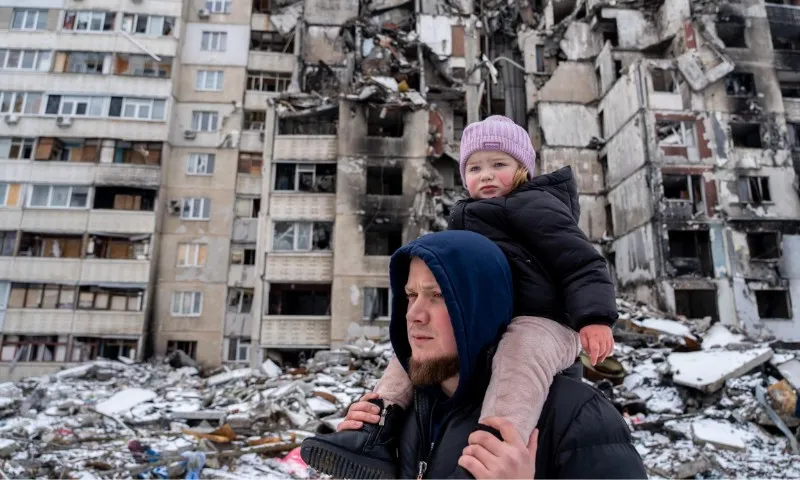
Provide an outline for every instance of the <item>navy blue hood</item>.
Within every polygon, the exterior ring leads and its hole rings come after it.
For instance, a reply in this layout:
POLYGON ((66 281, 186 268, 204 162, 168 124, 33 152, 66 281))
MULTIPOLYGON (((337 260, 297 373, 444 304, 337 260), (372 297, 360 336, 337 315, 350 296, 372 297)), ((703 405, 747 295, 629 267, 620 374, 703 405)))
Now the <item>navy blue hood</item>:
POLYGON ((390 259, 390 280, 392 295, 392 310, 390 328, 391 343, 398 359, 407 370, 411 351, 407 336, 406 314, 407 306, 405 287, 408 277, 411 258, 417 257, 424 261, 433 274, 442 292, 453 327, 460 361, 460 380, 454 398, 464 391, 475 371, 478 357, 486 347, 495 343, 511 319, 513 306, 513 289, 511 271, 503 252, 494 242, 479 234, 462 230, 456 230, 427 234, 398 249, 390 259))

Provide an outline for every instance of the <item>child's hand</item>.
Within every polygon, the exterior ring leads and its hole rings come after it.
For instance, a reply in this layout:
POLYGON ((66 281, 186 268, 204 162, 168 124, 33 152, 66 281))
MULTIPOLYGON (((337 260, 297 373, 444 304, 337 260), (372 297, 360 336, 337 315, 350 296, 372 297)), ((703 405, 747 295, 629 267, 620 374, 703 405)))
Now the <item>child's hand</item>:
POLYGON ((344 420, 337 426, 337 431, 350 430, 359 430, 365 423, 376 424, 380 421, 380 408, 376 405, 367 401, 379 398, 377 393, 370 392, 364 395, 359 401, 354 403, 349 407, 348 412, 344 420))
POLYGON ((609 326, 596 324, 583 327, 580 331, 580 339, 583 350, 589 354, 591 365, 594 366, 599 362, 604 360, 613 352, 614 342, 612 330, 609 326))

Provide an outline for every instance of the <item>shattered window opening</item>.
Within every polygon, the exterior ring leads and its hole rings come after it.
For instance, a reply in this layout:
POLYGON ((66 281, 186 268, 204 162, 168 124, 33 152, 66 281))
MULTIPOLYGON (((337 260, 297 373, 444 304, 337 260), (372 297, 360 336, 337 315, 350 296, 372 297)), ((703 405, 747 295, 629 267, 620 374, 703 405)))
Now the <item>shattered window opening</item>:
POLYGON ((127 289, 109 288, 94 286, 80 286, 79 289, 77 309, 84 310, 123 311, 139 312, 143 310, 144 302, 144 289, 127 289))
POLYGON ((135 358, 138 345, 137 339, 94 337, 75 337, 73 343, 72 351, 70 357, 72 362, 82 362, 95 360, 101 358, 114 360, 120 357, 125 357, 131 359, 135 358))
POLYGON ((668 218, 683 219, 688 219, 706 212, 705 199, 705 190, 703 187, 703 180, 701 175, 665 174, 662 177, 662 185, 664 192, 664 199, 667 204, 665 214, 668 218))
POLYGON ((74 162, 96 163, 100 160, 101 145, 102 143, 100 139, 84 139, 74 138, 64 139, 49 137, 41 137, 36 148, 34 160, 39 161, 51 161, 74 162))
POLYGON ((663 119, 658 119, 656 124, 657 136, 659 141, 659 145, 664 146, 696 147, 696 140, 694 123, 690 121, 679 121, 663 119))
POLYGON ((546 73, 545 60, 545 49, 544 45, 538 44, 535 47, 535 72, 542 73, 546 73))
POLYGON ((619 43, 618 28, 616 19, 611 19, 599 18, 596 25, 597 31, 600 32, 603 44, 610 42, 612 47, 617 48, 619 43))
POLYGON ((251 312, 253 303, 254 290, 252 289, 231 288, 229 291, 228 300, 228 305, 227 309, 228 313, 246 314, 251 312))
POLYGON ((653 68, 650 72, 654 91, 658 92, 675 93, 679 93, 677 80, 674 71, 669 69, 653 68))
POLYGON ((669 246, 669 260, 677 275, 699 275, 705 277, 713 277, 713 267, 709 232, 705 230, 672 230, 668 232, 669 246))
POLYGON ((287 91, 290 84, 292 75, 289 73, 262 71, 248 71, 246 86, 248 91, 256 91, 281 93, 287 91))
POLYGON ((316 164, 296 163, 275 163, 275 170, 274 191, 287 191, 317 193, 335 193, 336 179, 336 163, 320 163, 316 164))
POLYGON ((397 196, 403 194, 403 166, 372 165, 366 166, 366 195, 380 195, 397 196))
POLYGON ((270 0, 253 0, 253 5, 252 9, 253 13, 267 14, 271 13, 270 6, 270 0))
POLYGON ((391 316, 391 302, 392 296, 389 288, 381 287, 363 287, 363 297, 362 318, 363 320, 372 322, 376 320, 388 320, 391 316))
POLYGON ((369 107, 367 109, 367 137, 387 137, 398 138, 403 136, 405 122, 403 111, 396 109, 369 107))
POLYGON ((769 290, 755 290, 755 296, 758 309, 758 314, 761 319, 792 319, 791 302, 788 291, 783 289, 773 289, 769 290))
POLYGON ((75 307, 75 285, 28 283, 12 283, 8 300, 8 308, 31 309, 58 309, 73 310, 75 307))
POLYGON ((0 256, 13 256, 16 244, 17 232, 15 231, 0 231, 0 256))
POLYGON ((210 213, 211 199, 206 197, 185 197, 182 202, 181 219, 186 220, 199 220, 204 221, 210 219, 210 213))
POLYGON ((243 126, 244 130, 249 131, 263 131, 265 127, 266 117, 266 112, 263 110, 248 110, 244 112, 243 126))
POLYGON ((749 232, 747 235, 747 241, 750 260, 780 260, 780 247, 781 241, 779 232, 749 232))
POLYGON ((29 160, 34 158, 33 154, 36 144, 36 138, 12 137, 0 137, 0 159, 17 160, 29 160))
POLYGON ((162 142, 129 142, 117 140, 115 143, 113 163, 118 164, 155 165, 160 165, 163 147, 162 142))
POLYGON ((239 174, 245 174, 257 176, 261 176, 262 172, 263 160, 262 154, 256 153, 241 152, 239 155, 237 170, 239 174))
POLYGON ((760 128, 760 124, 756 123, 746 123, 730 122, 730 126, 732 141, 734 147, 745 148, 762 149, 763 145, 760 128))
POLYGON ((331 240, 333 229, 333 222, 301 222, 275 221, 273 231, 273 251, 296 251, 300 252, 321 251, 329 251, 331 248, 331 240))
POLYGON ((721 21, 716 24, 717 35, 723 42, 727 48, 748 48, 745 32, 746 30, 746 25, 744 22, 730 21, 721 21))
POLYGON ((128 210, 139 211, 154 211, 155 207, 156 194, 156 190, 124 187, 95 187, 92 209, 99 209, 128 210))
POLYGON ((234 208, 236 218, 257 218, 260 212, 261 201, 261 197, 236 196, 234 208))
POLYGON ((738 184, 739 202, 755 205, 759 205, 763 203, 772 203, 769 185, 769 177, 765 176, 746 176, 738 178, 738 184))
POLYGON ((192 359, 196 359, 197 341, 191 341, 171 340, 167 342, 167 354, 171 353, 177 350, 179 350, 183 352, 192 359))
POLYGON ((187 175, 205 176, 214 174, 215 160, 215 154, 211 153, 191 153, 187 156, 186 169, 187 175))
POLYGON ((66 360, 67 337, 53 335, 49 336, 41 335, 7 335, 3 338, 2 347, 0 350, 0 361, 31 362, 62 362, 66 360))
POLYGON ((396 222, 391 223, 377 224, 373 223, 364 229, 365 251, 364 256, 390 256, 402 245, 403 225, 396 222))
POLYGON ((130 54, 116 53, 114 56, 114 74, 119 75, 144 76, 148 77, 167 78, 171 76, 173 58, 161 56, 161 61, 158 62, 148 55, 140 54, 130 54))
POLYGON ((128 237, 122 236, 94 235, 90 235, 87 246, 86 258, 118 259, 119 260, 144 260, 149 258, 149 252, 150 240, 149 235, 128 237))
POLYGON ((800 123, 787 122, 788 136, 789 144, 792 149, 796 149, 800 148, 800 123))
POLYGON ((754 74, 747 72, 732 72, 725 77, 726 92, 729 97, 743 97, 748 98, 755 97, 757 94, 754 74))
POLYGON ((276 284, 271 284, 269 290, 268 315, 307 316, 330 316, 331 290, 331 284, 276 284))
POLYGON ((792 82, 780 81, 780 87, 781 93, 783 98, 796 99, 800 98, 800 82, 792 82))
POLYGON ((291 32, 287 38, 283 38, 278 32, 264 31, 251 31, 250 50, 255 51, 281 53, 294 53, 294 36, 291 32))
POLYGON ((675 310, 677 315, 681 315, 689 319, 702 319, 706 317, 710 317, 713 323, 719 320, 717 305, 717 292, 713 289, 675 289, 674 293, 675 299, 675 310))
POLYGON ((231 244, 231 254, 230 261, 232 265, 240 265, 251 266, 255 265, 256 253, 256 246, 253 244, 231 244))
POLYGON ((83 258, 83 236, 79 235, 64 235, 31 233, 21 232, 20 247, 18 256, 49 258, 83 258))
POLYGON ((283 118, 278 118, 278 135, 336 135, 338 130, 338 110, 332 110, 332 112, 310 116, 283 118))

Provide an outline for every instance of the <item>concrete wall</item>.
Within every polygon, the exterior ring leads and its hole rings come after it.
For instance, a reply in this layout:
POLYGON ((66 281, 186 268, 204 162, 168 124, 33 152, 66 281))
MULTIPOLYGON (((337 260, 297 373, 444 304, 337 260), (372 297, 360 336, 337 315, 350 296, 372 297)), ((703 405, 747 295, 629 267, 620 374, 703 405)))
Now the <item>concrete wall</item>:
POLYGON ((614 236, 620 236, 640 227, 654 216, 653 198, 647 179, 648 173, 646 169, 641 169, 624 180, 608 193, 608 200, 612 207, 614 227, 614 236))
POLYGON ((648 160, 646 149, 646 125, 644 113, 640 113, 629 120, 608 142, 603 150, 608 162, 608 171, 606 181, 608 187, 613 188, 643 166, 648 160))
POLYGON ((585 147, 589 145, 592 138, 600 136, 597 119, 597 111, 594 107, 590 107, 574 104, 570 104, 542 102, 538 104, 539 123, 543 131, 545 144, 555 147, 563 146, 578 147, 585 147))
MULTIPOLYGON (((246 82, 246 69, 238 67, 222 67, 218 65, 186 65, 181 69, 177 80, 178 86, 177 97, 180 102, 208 103, 215 102, 224 102, 230 105, 234 102, 242 100, 242 92, 245 88, 246 82), (196 91, 196 75, 199 70, 218 71, 223 71, 223 84, 221 91, 196 91)), ((180 117, 185 124, 186 118, 180 117)), ((189 120, 191 124, 191 111, 189 120)))
POLYGON ((655 239, 651 223, 638 228, 616 239, 613 244, 616 255, 616 271, 621 290, 630 290, 638 284, 653 282, 656 277, 656 258, 654 249, 655 239))
POLYGON ((188 23, 186 27, 185 36, 181 53, 182 57, 182 63, 187 64, 233 66, 243 67, 247 65, 250 35, 249 24, 241 25, 197 23, 188 23), (202 33, 206 31, 213 32, 227 32, 226 51, 207 51, 201 50, 202 33))
POLYGON ((627 123, 632 116, 644 106, 640 97, 639 87, 637 84, 639 80, 636 69, 627 71, 629 72, 619 79, 600 102, 598 111, 603 113, 602 130, 603 137, 607 139, 611 138, 621 127, 627 123))
POLYGON ((787 168, 763 167, 751 174, 769 177, 769 185, 772 201, 758 206, 754 206, 740 203, 737 184, 738 173, 734 171, 721 171, 717 173, 719 181, 719 203, 724 213, 733 217, 758 219, 777 218, 796 219, 800 214, 800 198, 795 187, 795 172, 787 168))
POLYGON ((599 194, 604 189, 602 168, 598 160, 598 154, 596 150, 570 148, 555 148, 546 146, 539 153, 539 162, 541 162, 542 172, 547 173, 553 172, 565 166, 571 166, 577 184, 579 194, 599 194))
POLYGON ((538 95, 541 102, 558 102, 584 104, 590 103, 598 98, 598 86, 592 63, 588 62, 562 62, 558 66, 547 83, 539 90, 538 95))

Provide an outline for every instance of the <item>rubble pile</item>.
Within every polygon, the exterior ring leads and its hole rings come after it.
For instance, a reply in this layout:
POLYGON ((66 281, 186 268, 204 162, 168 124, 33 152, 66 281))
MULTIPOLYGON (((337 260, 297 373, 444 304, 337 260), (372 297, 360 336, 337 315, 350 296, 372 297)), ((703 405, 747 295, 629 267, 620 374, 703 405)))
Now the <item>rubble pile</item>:
MULTIPOLYGON (((321 351, 300 367, 280 367, 268 359, 259 370, 221 368, 207 373, 188 365, 188 359, 135 364, 101 360, 69 368, 51 376, 35 377, 0 385, 0 470, 7 478, 242 478, 267 475, 283 478, 308 478, 317 475, 300 460, 297 445, 309 435, 334 431, 350 404, 372 388, 393 353, 386 339, 359 339, 334 351, 321 351)), ((774 344, 754 342, 722 325, 671 318, 650 308, 618 300, 621 318, 615 330, 616 355, 593 368, 584 357, 584 380, 601 390, 624 416, 652 478, 778 477, 800 478, 797 437, 800 425, 797 390, 800 385, 800 350, 791 351, 774 344)))

